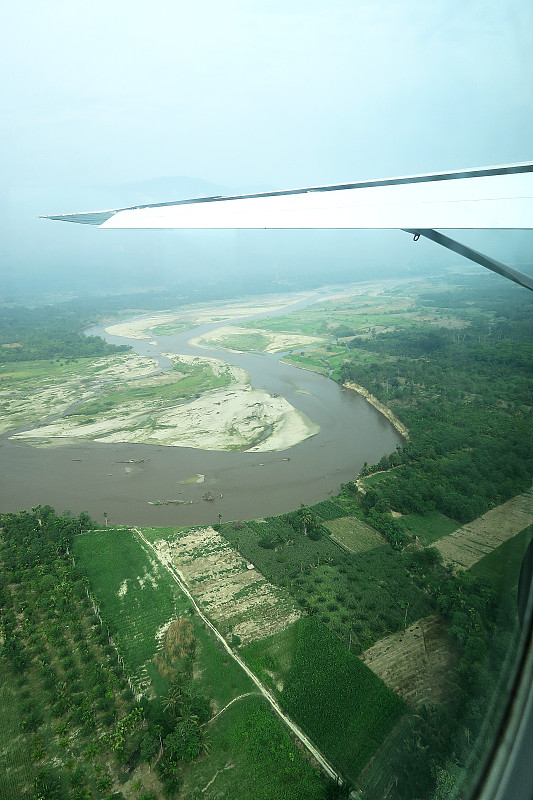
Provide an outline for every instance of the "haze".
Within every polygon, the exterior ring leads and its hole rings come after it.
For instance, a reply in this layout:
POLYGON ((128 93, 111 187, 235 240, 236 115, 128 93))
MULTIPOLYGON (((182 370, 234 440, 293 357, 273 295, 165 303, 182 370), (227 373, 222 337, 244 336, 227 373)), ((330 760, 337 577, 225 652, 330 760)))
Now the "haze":
MULTIPOLYGON (((511 0, 507 3, 404 0, 262 3, 201 1, 197 3, 94 1, 89 6, 57 1, 45 5, 31 0, 3 10, 0 56, 3 81, 0 124, 2 240, 0 291, 7 299, 44 292, 86 292, 150 287, 183 281, 186 275, 214 282, 236 274, 291 283, 305 277, 323 282, 410 270, 418 272, 465 262, 427 242, 414 243, 402 233, 302 232, 253 232, 249 233, 104 231, 36 219, 39 214, 97 209, 199 195, 291 187, 531 160, 532 133, 533 11, 529 0, 511 0)), ((469 234, 462 239, 527 272, 531 237, 525 234, 469 234)))

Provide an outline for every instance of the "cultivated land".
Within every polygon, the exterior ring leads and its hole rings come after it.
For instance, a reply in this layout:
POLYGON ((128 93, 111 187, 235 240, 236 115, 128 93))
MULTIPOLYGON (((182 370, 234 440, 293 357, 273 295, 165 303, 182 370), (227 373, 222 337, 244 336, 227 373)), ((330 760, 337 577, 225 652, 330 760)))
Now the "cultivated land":
MULTIPOLYGON (((292 514, 244 522, 227 522, 214 528, 145 529, 140 537, 129 531, 102 531, 76 537, 74 551, 87 570, 103 616, 112 621, 117 642, 152 695, 166 696, 170 680, 155 666, 171 621, 192 625, 196 643, 193 667, 194 682, 210 698, 211 753, 182 768, 184 782, 178 800, 240 798, 297 800, 324 796, 316 770, 305 761, 271 708, 278 702, 343 776, 356 780, 366 799, 433 797, 435 774, 445 774, 445 754, 453 751, 459 769, 478 734, 479 709, 490 705, 494 672, 513 650, 512 625, 507 619, 498 629, 490 616, 493 603, 490 586, 474 583, 472 575, 484 576, 503 593, 515 588, 520 561, 531 535, 531 492, 524 493, 464 526, 439 511, 413 511, 414 501, 427 490, 426 475, 434 472, 441 445, 449 473, 470 448, 455 438, 454 422, 438 431, 452 437, 452 444, 418 444, 441 421, 435 416, 411 437, 417 459, 391 470, 374 464, 375 473, 345 487, 341 495, 292 514), (392 515, 385 490, 392 480, 404 480, 404 497, 394 498, 403 512, 392 515), (455 569, 454 573, 439 565, 439 551, 455 569), (426 770, 426 784, 416 782, 419 771, 426 770), (164 565, 182 578, 173 582, 164 565), (301 513, 312 519, 302 528, 301 513), (196 603, 204 616, 190 611, 196 603), (132 630, 131 645, 122 643, 132 630)), ((450 332, 459 340, 476 313, 469 308, 456 318, 450 309, 426 310, 389 287, 385 300, 376 288, 362 296, 342 297, 289 316, 245 325, 227 335, 224 346, 235 336, 250 349, 265 349, 270 335, 321 336, 332 342, 288 358, 301 365, 338 377, 347 358, 365 369, 384 405, 390 394, 399 420, 416 403, 418 395, 403 396, 402 370, 420 360, 419 373, 411 380, 429 407, 435 406, 435 387, 426 388, 431 369, 436 371, 438 392, 452 372, 432 363, 432 358, 402 357, 371 350, 349 350, 345 343, 351 331, 374 346, 374 334, 401 329, 407 335, 420 320, 450 332)), ((144 790, 162 791, 145 766, 134 773, 143 786, 137 790, 131 780, 121 788, 128 800, 144 790)), ((470 385, 462 401, 473 422, 482 402, 470 385)), ((122 387, 114 398, 105 391, 95 402, 112 402, 105 413, 113 414, 124 400, 122 387)), ((512 402, 513 424, 525 413, 525 390, 512 402)), ((178 330, 185 322, 171 315, 161 322, 162 331, 178 330)), ((160 394, 175 392, 175 382, 158 375, 160 394)), ((427 333, 414 329, 414 352, 427 333)), ((175 362, 183 378, 192 362, 175 362)), ((139 334, 155 333, 157 316, 139 334)), ((223 379, 228 374, 211 364, 211 374, 223 379)), ((21 757, 16 748, 8 753, 14 766, 21 757)), ((485 352, 480 348, 479 363, 491 363, 485 352)), ((150 379, 137 390, 155 390, 150 379)), ((450 397, 465 391, 452 385, 450 397)), ((232 391, 229 383, 216 391, 232 391)))
POLYGON ((155 538, 153 545, 161 561, 177 569, 202 609, 229 641, 235 639, 245 644, 268 636, 289 626, 302 615, 294 602, 287 593, 270 584, 259 571, 248 562, 219 534, 212 527, 208 527, 169 534, 168 530, 148 529, 144 532, 152 538, 163 533, 165 538, 155 538))
POLYGON ((453 649, 446 636, 446 624, 443 618, 437 615, 431 615, 411 625, 404 630, 381 639, 359 657, 391 689, 407 703, 415 708, 444 702, 449 699, 451 688, 450 680, 454 663, 453 649))
POLYGON ((145 688, 149 685, 148 667, 157 650, 162 647, 165 632, 172 621, 191 613, 190 606, 164 568, 130 530, 107 529, 83 534, 75 538, 73 547, 74 557, 86 568, 94 596, 101 605, 103 614, 113 620, 114 637, 128 665, 145 688))
POLYGON ((332 539, 340 544, 348 551, 352 553, 364 552, 383 545, 383 538, 379 535, 375 529, 355 517, 344 517, 324 522, 324 526, 330 531, 332 539))
POLYGON ((493 509, 477 519, 433 543, 442 555, 445 562, 452 564, 454 568, 459 570, 468 569, 489 553, 533 523, 533 490, 529 490, 493 509))

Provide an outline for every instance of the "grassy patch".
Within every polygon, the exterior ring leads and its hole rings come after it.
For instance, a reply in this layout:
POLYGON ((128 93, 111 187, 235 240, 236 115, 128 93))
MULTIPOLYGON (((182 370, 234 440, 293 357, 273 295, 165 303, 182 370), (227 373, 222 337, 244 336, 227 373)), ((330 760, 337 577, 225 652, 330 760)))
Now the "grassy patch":
POLYGON ((405 711, 403 702, 335 637, 315 619, 309 618, 299 624, 294 658, 282 694, 282 701, 290 714, 303 726, 317 745, 347 777, 354 780, 405 711))
POLYGON ((209 726, 211 745, 211 754, 190 767, 187 775, 183 796, 219 800, 223 798, 237 798, 241 800, 271 800, 276 797, 285 800, 317 800, 322 797, 323 785, 320 775, 303 757, 301 752, 293 743, 283 724, 272 712, 264 700, 258 697, 246 697, 231 706, 209 726))
POLYGON ((382 472, 378 472, 364 477, 362 480, 362 484, 364 488, 373 487, 378 484, 386 480, 395 472, 401 468, 401 466, 393 469, 387 470, 382 472))
POLYGON ((215 711, 219 710, 224 707, 232 700, 242 694, 253 691, 257 688, 242 669, 229 655, 207 630, 199 619, 195 618, 195 633, 197 640, 197 649, 195 667, 195 673, 197 681, 202 687, 206 695, 212 699, 215 711))
POLYGON ((215 346, 227 349, 241 351, 257 351, 264 352, 270 343, 270 339, 266 336, 260 333, 255 332, 251 332, 246 334, 237 333, 230 335, 225 335, 217 339, 209 339, 209 346, 215 346))
POLYGON ((253 643, 241 649, 241 654, 254 672, 264 683, 273 689, 280 691, 289 672, 294 656, 297 640, 298 626, 302 624, 301 619, 290 626, 268 638, 253 643))
POLYGON ((204 363, 187 364, 180 362, 169 374, 175 373, 176 378, 175 382, 151 386, 139 385, 134 381, 104 390, 98 397, 85 403, 76 409, 72 416, 95 416, 137 403, 157 408, 193 397, 205 391, 226 386, 231 382, 231 376, 226 372, 216 375, 208 364, 204 363))
POLYGON ((423 515, 414 513, 401 517, 401 524, 410 533, 417 536, 423 546, 428 546, 442 537, 450 534, 460 527, 459 523, 451 519, 436 511, 433 511, 423 515))
POLYGON ((188 321, 182 322, 177 321, 173 322, 163 323, 154 327, 152 330, 153 336, 168 336, 190 329, 194 326, 194 322, 188 321))
POLYGON ((471 567, 470 571, 477 577, 483 577, 491 581, 496 587, 500 594, 517 589, 521 565, 526 550, 533 536, 533 525, 531 525, 486 555, 471 567))
POLYGON ((76 537, 74 541, 74 555, 87 572, 95 596, 102 604, 102 612, 112 623, 115 636, 127 662, 136 671, 156 653, 156 632, 172 617, 189 613, 190 605, 168 573, 142 545, 130 530, 112 530, 103 532, 92 532, 76 537))
POLYGON ((282 361, 297 367, 313 371, 326 376, 330 374, 330 368, 329 364, 325 362, 324 358, 315 354, 313 350, 308 352, 303 352, 298 354, 294 353, 283 357, 282 361))
POLYGON ((383 537, 374 529, 365 523, 355 517, 344 517, 326 522, 323 524, 330 532, 334 538, 344 546, 349 552, 354 553, 363 552, 383 545, 383 537))
POLYGON ((10 384, 14 382, 28 382, 37 381, 41 383, 43 379, 51 383, 76 374, 83 373, 98 360, 94 358, 81 358, 77 359, 33 361, 25 361, 0 364, 0 383, 10 384))

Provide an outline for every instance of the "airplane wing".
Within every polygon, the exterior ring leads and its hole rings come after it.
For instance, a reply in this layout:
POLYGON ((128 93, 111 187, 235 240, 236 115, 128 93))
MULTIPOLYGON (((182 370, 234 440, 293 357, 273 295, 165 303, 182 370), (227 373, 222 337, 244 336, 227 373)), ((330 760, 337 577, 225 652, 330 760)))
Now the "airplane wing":
POLYGON ((104 229, 158 229, 171 228, 194 229, 347 229, 400 229, 414 234, 416 239, 422 235, 528 288, 533 290, 533 278, 471 249, 440 233, 435 229, 533 229, 533 163, 519 164, 367 181, 225 197, 208 197, 85 213, 49 215, 45 218, 94 225, 104 229))

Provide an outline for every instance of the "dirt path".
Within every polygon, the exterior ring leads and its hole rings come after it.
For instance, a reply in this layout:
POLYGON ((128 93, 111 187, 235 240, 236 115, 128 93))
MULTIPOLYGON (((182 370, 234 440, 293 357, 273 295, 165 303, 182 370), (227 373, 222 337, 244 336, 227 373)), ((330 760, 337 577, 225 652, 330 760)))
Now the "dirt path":
POLYGON ((205 724, 209 725, 216 719, 228 708, 234 703, 246 697, 251 696, 258 696, 260 692, 248 692, 238 696, 233 699, 225 706, 212 717, 205 724))
POLYGON ((518 495, 450 534, 434 542, 433 546, 440 551, 446 563, 451 563, 456 570, 468 569, 485 555, 533 523, 533 488, 522 494, 518 495))
POLYGON ((201 611, 189 590, 180 572, 170 563, 162 559, 160 555, 139 529, 132 528, 145 545, 151 549, 155 556, 168 571, 183 592, 189 599, 197 614, 220 642, 228 654, 245 672, 281 719, 300 741, 328 776, 335 780, 342 782, 342 778, 331 766, 325 758, 298 726, 283 712, 277 701, 270 691, 257 677, 240 657, 231 648, 225 639, 201 611))

